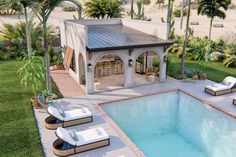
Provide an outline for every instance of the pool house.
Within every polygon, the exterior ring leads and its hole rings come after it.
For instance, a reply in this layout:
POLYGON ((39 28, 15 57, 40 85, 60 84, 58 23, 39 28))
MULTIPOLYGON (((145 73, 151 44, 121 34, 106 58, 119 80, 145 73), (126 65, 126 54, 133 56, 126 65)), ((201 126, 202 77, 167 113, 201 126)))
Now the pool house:
POLYGON ((165 40, 166 30, 163 30, 165 24, 158 24, 144 21, 121 19, 105 19, 101 20, 97 19, 88 19, 86 20, 82 19, 80 20, 66 20, 62 22, 60 32, 61 30, 61 43, 64 48, 64 66, 74 80, 81 86, 82 86, 86 93, 92 93, 98 91, 111 90, 136 86, 154 83, 165 82, 167 76, 166 74, 167 54, 166 49, 172 42, 165 40))

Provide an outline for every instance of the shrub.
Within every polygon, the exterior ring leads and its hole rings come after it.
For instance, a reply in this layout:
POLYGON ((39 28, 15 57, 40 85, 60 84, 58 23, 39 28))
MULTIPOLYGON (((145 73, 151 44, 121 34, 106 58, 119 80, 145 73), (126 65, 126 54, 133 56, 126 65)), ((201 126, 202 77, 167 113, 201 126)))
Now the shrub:
MULTIPOLYGON (((177 17, 181 17, 181 9, 175 9, 173 12, 174 16, 177 17)), ((187 9, 184 9, 183 14, 183 16, 186 16, 187 14, 187 9)))
POLYGON ((143 4, 145 5, 149 5, 151 2, 151 0, 143 0, 143 4))

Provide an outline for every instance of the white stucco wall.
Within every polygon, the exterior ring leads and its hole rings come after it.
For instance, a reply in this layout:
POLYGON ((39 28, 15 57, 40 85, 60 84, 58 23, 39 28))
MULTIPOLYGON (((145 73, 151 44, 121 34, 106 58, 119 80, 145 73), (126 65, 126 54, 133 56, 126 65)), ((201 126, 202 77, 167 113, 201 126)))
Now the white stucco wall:
POLYGON ((86 46, 88 41, 87 30, 87 25, 102 25, 119 24, 123 24, 127 26, 154 36, 164 39, 166 32, 157 25, 150 22, 146 22, 134 20, 115 19, 97 20, 92 19, 86 20, 70 20, 62 22, 61 31, 61 36, 62 46, 69 46, 75 50, 76 66, 76 73, 70 69, 69 72, 70 74, 78 84, 80 84, 79 67, 79 54, 81 53, 84 59, 85 65, 85 69, 86 83, 87 93, 94 93, 94 68, 96 64, 98 59, 108 54, 114 54, 118 56, 122 59, 124 68, 125 79, 124 87, 132 87, 134 82, 134 74, 135 72, 134 67, 128 67, 128 59, 132 59, 134 63, 138 56, 147 51, 151 51, 156 53, 160 59, 160 80, 161 82, 165 81, 166 77, 166 63, 162 60, 166 54, 164 50, 163 46, 158 47, 138 48, 134 48, 130 56, 128 49, 120 50, 104 51, 96 52, 92 52, 90 57, 88 52, 86 52, 86 46), (93 68, 92 72, 88 72, 87 67, 88 63, 92 64, 92 68, 93 68))

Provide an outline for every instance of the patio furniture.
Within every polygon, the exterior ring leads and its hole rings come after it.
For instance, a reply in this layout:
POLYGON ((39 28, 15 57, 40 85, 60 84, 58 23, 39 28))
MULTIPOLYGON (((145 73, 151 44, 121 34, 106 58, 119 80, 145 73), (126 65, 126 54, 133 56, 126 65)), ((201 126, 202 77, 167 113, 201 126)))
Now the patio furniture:
POLYGON ((83 108, 71 110, 65 111, 62 110, 52 106, 47 107, 47 111, 50 116, 45 119, 45 125, 47 129, 54 130, 58 128, 59 127, 67 127, 86 123, 91 122, 93 121, 92 114, 87 108, 83 108))
POLYGON ((101 127, 85 130, 83 131, 69 130, 59 127, 56 131, 56 135, 58 138, 53 144, 53 148, 54 154, 58 155, 59 156, 66 156, 75 154, 95 149, 107 146, 111 145, 110 144, 110 140, 109 136, 103 128, 101 127))
POLYGON ((110 61, 106 61, 108 62, 105 62, 104 71, 104 75, 108 75, 112 74, 112 63, 110 61))
POLYGON ((101 83, 99 82, 95 82, 94 84, 94 88, 97 90, 101 90, 101 83))
POLYGON ((220 83, 209 85, 208 84, 205 88, 205 92, 214 96, 216 96, 230 93, 235 92, 236 92, 236 78, 232 77, 233 76, 229 76, 227 77, 220 83))
POLYGON ((115 61, 114 69, 114 73, 118 74, 122 73, 122 64, 121 60, 116 60, 118 61, 115 61))
POLYGON ((96 65, 95 70, 95 76, 98 77, 103 76, 104 72, 103 69, 104 71, 103 64, 100 62, 99 61, 96 65))
POLYGON ((148 67, 146 70, 146 74, 147 76, 152 75, 158 76, 158 67, 148 67))
POLYGON ((149 74, 148 79, 150 82, 154 82, 156 77, 154 75, 150 75, 149 74))
POLYGON ((233 104, 236 105, 236 96, 233 100, 233 104))

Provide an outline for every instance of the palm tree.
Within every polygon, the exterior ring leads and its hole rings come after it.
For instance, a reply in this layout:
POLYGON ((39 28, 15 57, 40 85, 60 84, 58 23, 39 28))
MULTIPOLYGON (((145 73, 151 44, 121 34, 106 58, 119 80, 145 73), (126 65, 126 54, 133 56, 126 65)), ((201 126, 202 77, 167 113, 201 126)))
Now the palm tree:
POLYGON ((52 92, 51 84, 50 71, 50 63, 48 49, 48 41, 47 26, 47 22, 51 13, 61 2, 66 1, 72 2, 74 4, 79 8, 78 12, 79 14, 79 18, 81 17, 81 13, 82 9, 81 4, 79 3, 75 0, 34 0, 32 3, 31 8, 42 24, 43 26, 43 37, 45 53, 46 72, 46 86, 48 91, 51 92, 52 92))
POLYGON ((209 36, 209 42, 211 39, 212 24, 214 19, 216 17, 217 17, 221 19, 225 19, 226 15, 224 11, 221 10, 221 8, 226 11, 231 2, 231 0, 201 0, 199 4, 198 10, 198 14, 205 15, 209 18, 210 18, 210 23, 209 36))
POLYGON ((171 30, 171 19, 172 15, 173 5, 174 0, 168 0, 167 15, 167 22, 166 23, 167 25, 166 38, 168 41, 169 37, 171 30))
POLYGON ((124 10, 122 6, 122 2, 118 0, 90 0, 85 3, 85 7, 84 12, 87 17, 96 18, 117 18, 122 17, 122 13, 124 10))
POLYGON ((184 40, 183 51, 181 57, 181 66, 180 68, 182 77, 183 79, 184 71, 184 65, 186 50, 186 48, 188 40, 189 25, 189 24, 191 9, 191 0, 188 0, 188 7, 187 18, 185 32, 185 36, 184 40))
POLYGON ((6 11, 6 13, 10 15, 13 14, 14 10, 16 12, 22 12, 22 6, 19 2, 19 0, 1 0, 0 7, 0 11, 3 10, 1 11, 6 11))
POLYGON ((181 9, 181 14, 180 25, 180 29, 182 29, 183 24, 184 10, 185 5, 184 7, 185 3, 184 5, 185 0, 182 0, 181 9))
POLYGON ((0 6, 4 6, 9 5, 13 8, 11 9, 19 12, 21 12, 20 6, 23 5, 24 9, 25 22, 26 28, 25 27, 26 32, 27 48, 29 59, 30 59, 31 54, 32 50, 31 46, 31 42, 29 30, 29 26, 28 26, 29 24, 28 19, 27 8, 29 5, 29 0, 9 0, 11 1, 7 1, 0 3, 0 6))
POLYGON ((133 10, 134 0, 131 0, 131 19, 133 19, 134 9, 133 10))

